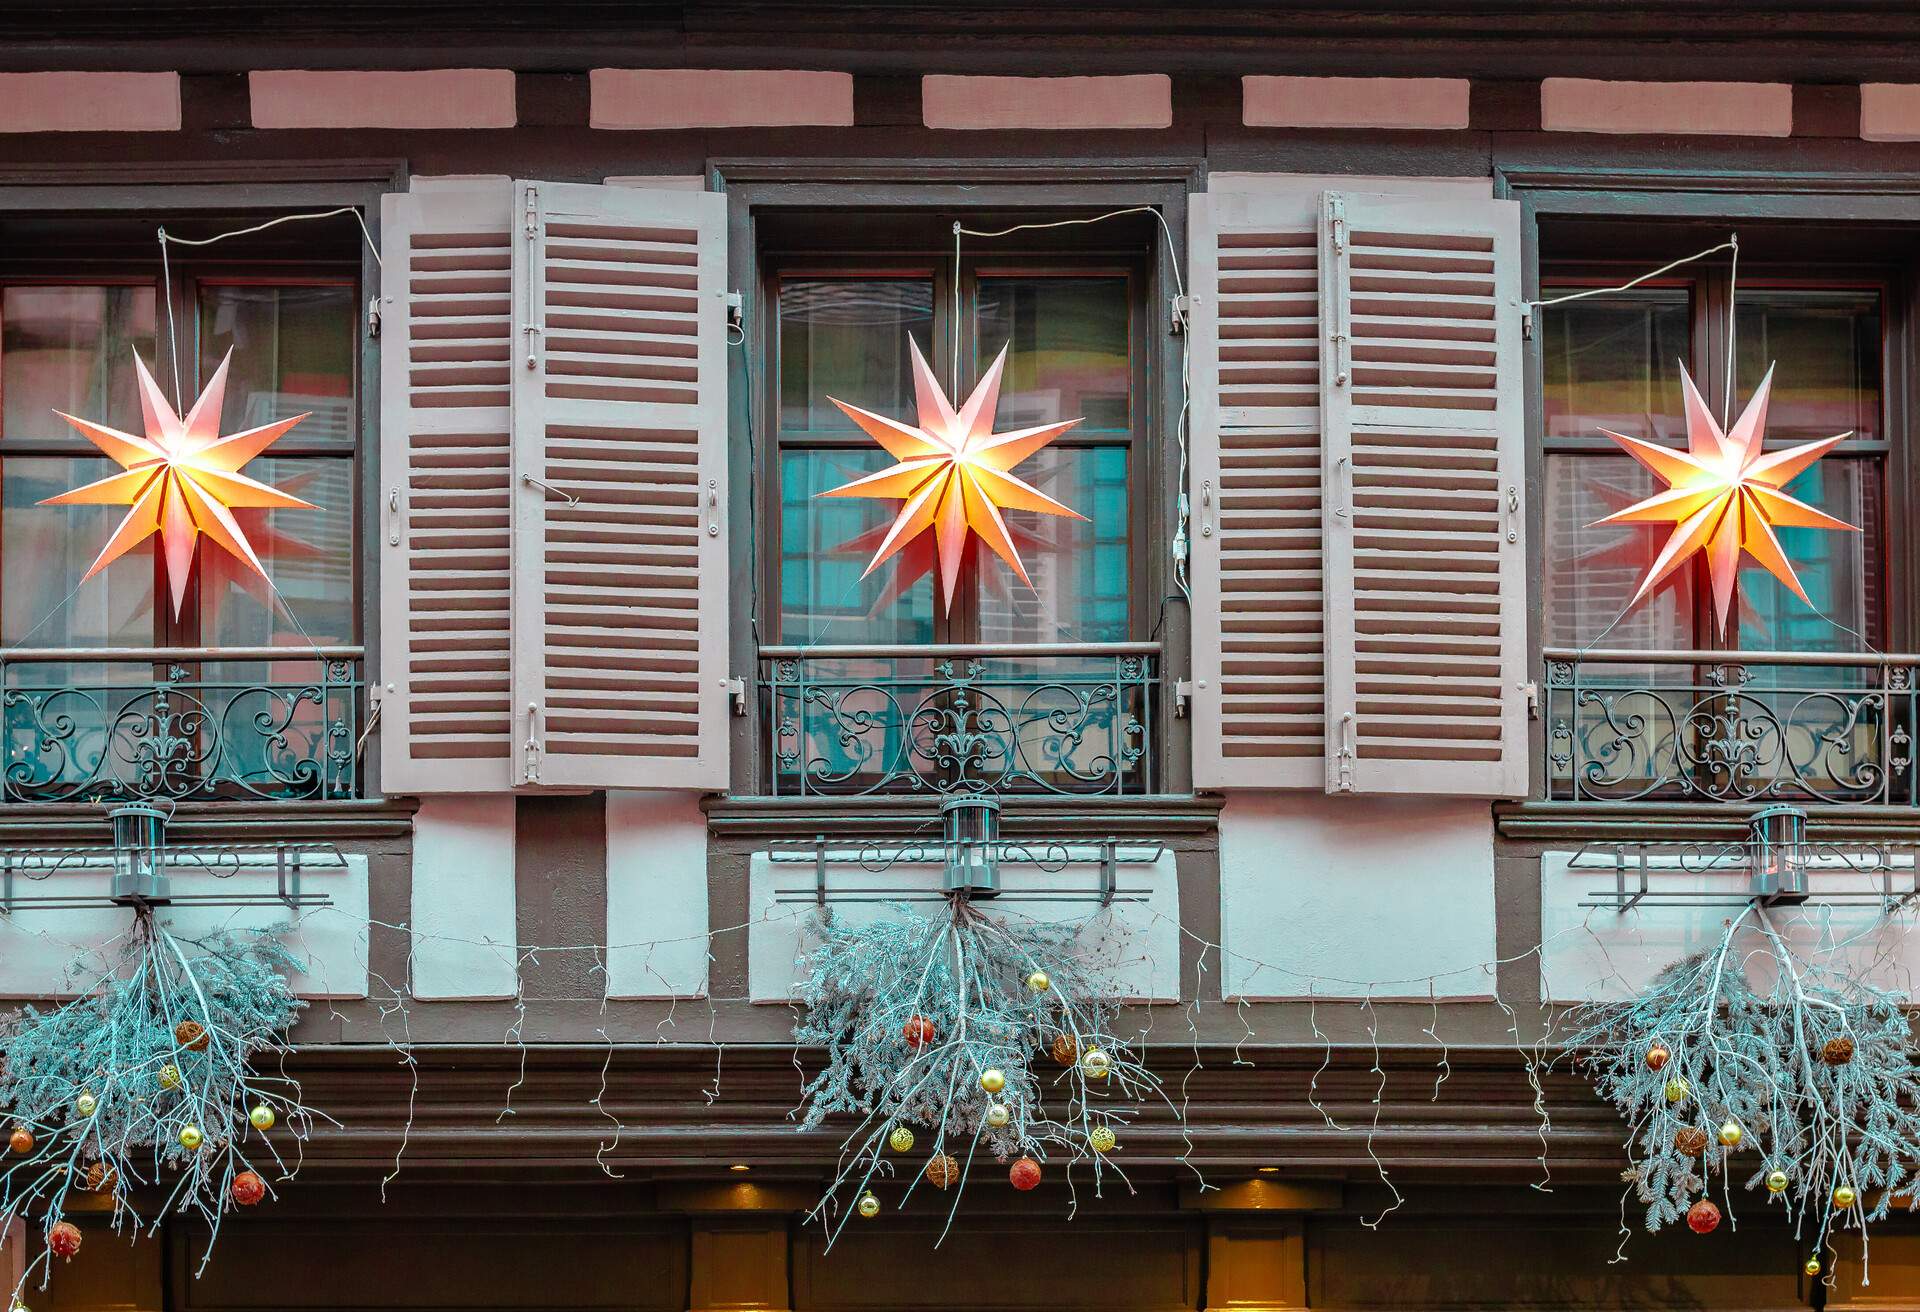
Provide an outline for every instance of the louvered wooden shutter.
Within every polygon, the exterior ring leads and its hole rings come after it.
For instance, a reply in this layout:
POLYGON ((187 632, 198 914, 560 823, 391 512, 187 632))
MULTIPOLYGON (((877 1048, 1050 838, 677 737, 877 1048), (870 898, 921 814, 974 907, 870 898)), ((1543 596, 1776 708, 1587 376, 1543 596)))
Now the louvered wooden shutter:
POLYGON ((1321 189, 1303 182, 1299 187, 1196 195, 1191 200, 1192 370, 1190 441, 1192 528, 1194 779, 1198 787, 1321 787, 1325 772, 1317 211, 1321 189))
POLYGON ((427 184, 383 199, 381 501, 374 514, 380 536, 382 788, 390 793, 501 789, 510 785, 510 371, 512 183, 427 184))
POLYGON ((1328 790, 1519 797, 1526 789, 1524 684, 1525 608, 1518 206, 1513 202, 1435 194, 1329 194, 1322 199, 1322 401, 1326 489, 1328 790))
POLYGON ((726 637, 729 598, 725 500, 726 373, 725 198, 718 194, 520 182, 515 201, 514 449, 515 660, 513 686, 516 782, 533 785, 696 789, 726 786, 729 701, 726 637))

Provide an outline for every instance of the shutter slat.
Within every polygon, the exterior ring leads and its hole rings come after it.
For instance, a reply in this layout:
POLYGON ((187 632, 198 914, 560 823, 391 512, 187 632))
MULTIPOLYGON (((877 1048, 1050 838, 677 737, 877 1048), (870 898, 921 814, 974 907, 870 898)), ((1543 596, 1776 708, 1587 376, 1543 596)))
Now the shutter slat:
POLYGON ((1422 191, 1411 182, 1406 195, 1327 195, 1321 216, 1327 263, 1320 314, 1326 322, 1321 388, 1329 479, 1339 479, 1324 521, 1329 598, 1326 648, 1328 747, 1326 782, 1331 791, 1521 796, 1527 784, 1524 712, 1525 588, 1521 534, 1522 447, 1517 206, 1509 202, 1422 191))
POLYGON ((511 562, 507 538, 511 472, 511 183, 499 182, 424 183, 384 199, 381 437, 384 493, 372 516, 380 545, 381 645, 381 789, 394 794, 506 789, 510 784, 511 562))
POLYGON ((517 650, 513 699, 517 725, 539 748, 516 763, 526 784, 563 787, 720 788, 727 785, 727 578, 725 503, 725 201, 714 194, 520 182, 515 212, 527 220, 514 234, 525 252, 514 288, 516 313, 534 327, 536 369, 516 371, 514 467, 529 477, 513 490, 517 650))

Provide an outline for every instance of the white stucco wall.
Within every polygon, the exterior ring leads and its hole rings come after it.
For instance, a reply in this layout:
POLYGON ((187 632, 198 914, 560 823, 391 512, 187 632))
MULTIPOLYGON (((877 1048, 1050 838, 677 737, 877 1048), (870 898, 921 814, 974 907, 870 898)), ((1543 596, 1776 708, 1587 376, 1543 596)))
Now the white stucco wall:
MULTIPOLYGON (((1636 995, 1667 964, 1716 945, 1739 906, 1687 906, 1642 904, 1627 912, 1578 905, 1616 887, 1611 856, 1560 851, 1542 855, 1542 1000, 1559 1004, 1636 995)), ((1768 912, 1776 929, 1791 946, 1811 959, 1833 959, 1878 987, 1911 992, 1920 962, 1920 938, 1912 934, 1916 914, 1911 908, 1883 918, 1877 902, 1839 904, 1815 900, 1799 907, 1780 907, 1768 912)), ((1654 886, 1664 891, 1716 890, 1738 897, 1748 884, 1747 874, 1737 870, 1682 872, 1668 859, 1654 886)), ((1870 877, 1845 871, 1816 869, 1809 877, 1816 894, 1846 889, 1872 891, 1877 886, 1870 877)), ((1764 989, 1771 980, 1771 958, 1758 931, 1743 930, 1749 965, 1751 982, 1764 989)), ((1904 873, 1895 882, 1910 882, 1904 873)))
MULTIPOLYGON (((1129 990, 1129 1000, 1175 1001, 1180 995, 1179 897, 1173 853, 1149 848, 1121 848, 1116 883, 1124 895, 1104 910, 1084 892, 1098 886, 1098 865, 1072 865, 1054 873, 1028 867, 1009 867, 1002 870, 1002 890, 1053 890, 1061 894, 1058 900, 1046 897, 1006 902, 1007 913, 1046 922, 1085 921, 1088 936, 1121 935, 1115 974, 1129 990)), ((786 1003, 797 977, 797 962, 818 919, 812 897, 817 878, 813 862, 776 862, 762 852, 750 861, 749 991, 753 1002, 786 1003)), ((883 871, 869 870, 853 859, 828 862, 832 912, 845 923, 860 924, 897 914, 896 907, 905 900, 923 915, 939 910, 941 873, 939 865, 898 863, 883 871), (883 889, 874 902, 848 899, 883 889)), ((976 904, 993 913, 991 901, 976 904)))
POLYGON ((1222 984, 1227 998, 1284 999, 1369 995, 1381 999, 1431 996, 1452 999, 1489 998, 1494 988, 1495 926, 1492 812, 1487 801, 1409 797, 1331 797, 1314 793, 1233 792, 1220 818, 1222 984))
POLYGON ((632 999, 703 997, 708 992, 708 939, 707 824, 696 793, 614 791, 607 797, 607 996, 632 999))
MULTIPOLYGON (((296 992, 307 998, 361 998, 368 995, 368 877, 366 857, 350 855, 338 860, 308 854, 304 863, 303 892, 327 894, 333 905, 293 911, 278 903, 243 908, 177 905, 158 910, 159 921, 181 937, 198 938, 223 929, 290 927, 282 939, 307 968, 292 980, 296 992)), ((82 909, 38 909, 23 906, 0 916, 0 996, 69 997, 89 987, 105 968, 133 922, 132 910, 108 906, 82 909)), ((269 859, 259 857, 226 878, 180 869, 171 874, 174 895, 272 893, 277 875, 269 859)), ((111 879, 103 867, 63 870, 42 881, 16 880, 16 892, 105 896, 111 879)))
POLYGON ((411 890, 412 945, 411 986, 413 997, 426 1001, 514 998, 517 991, 516 797, 507 793, 425 797, 415 817, 411 890))

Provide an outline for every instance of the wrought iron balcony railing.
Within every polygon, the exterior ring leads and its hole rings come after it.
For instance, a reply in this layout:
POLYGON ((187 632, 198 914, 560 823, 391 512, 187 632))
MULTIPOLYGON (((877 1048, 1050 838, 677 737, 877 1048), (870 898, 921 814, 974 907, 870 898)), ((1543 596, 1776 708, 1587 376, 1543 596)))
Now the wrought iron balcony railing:
POLYGON ((1547 649, 1543 718, 1548 797, 1582 801, 1698 800, 1708 802, 1919 805, 1914 746, 1920 708, 1915 678, 1919 655, 1547 649))
POLYGON ((1153 791, 1159 646, 1155 644, 1094 643, 1041 646, 944 645, 767 647, 760 652, 760 690, 767 737, 768 791, 778 796, 855 796, 881 793, 1131 795, 1153 791))
POLYGON ((359 796, 356 746, 361 730, 362 650, 356 647, 18 649, 0 654, 0 737, 5 743, 0 802, 85 802, 125 800, 330 800, 359 796))

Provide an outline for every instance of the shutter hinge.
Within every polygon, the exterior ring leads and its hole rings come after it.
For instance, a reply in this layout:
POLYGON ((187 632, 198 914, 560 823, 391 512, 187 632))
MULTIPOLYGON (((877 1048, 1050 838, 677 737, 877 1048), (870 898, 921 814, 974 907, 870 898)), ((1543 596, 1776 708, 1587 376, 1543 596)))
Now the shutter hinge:
POLYGON ((1519 685, 1519 689, 1526 699, 1527 714, 1529 719, 1539 719, 1539 696, 1537 682, 1529 681, 1519 685))
POLYGON ((743 331, 743 294, 738 291, 730 291, 723 294, 723 301, 726 312, 726 326, 729 331, 743 331))
POLYGON ((1186 333, 1191 316, 1192 296, 1184 294, 1169 297, 1169 319, 1168 330, 1171 335, 1182 335, 1186 333))
POLYGON ((1183 718, 1187 716, 1194 689, 1194 681, 1182 679, 1177 681, 1174 686, 1174 704, 1173 711, 1176 718, 1183 718))
POLYGON ((375 296, 369 298, 367 312, 368 333, 370 337, 379 338, 381 326, 380 298, 375 296))
POLYGON ((538 783, 540 776, 540 763, 543 750, 539 741, 538 730, 540 710, 540 705, 536 702, 528 704, 528 735, 523 748, 525 781, 529 783, 538 783))
POLYGON ((736 717, 745 717, 749 713, 745 680, 739 677, 730 677, 720 681, 721 688, 731 697, 732 714, 736 717))
POLYGON ((1341 717, 1340 725, 1341 745, 1336 756, 1338 792, 1352 792, 1354 787, 1355 760, 1357 755, 1355 717, 1354 712, 1346 712, 1341 717))

